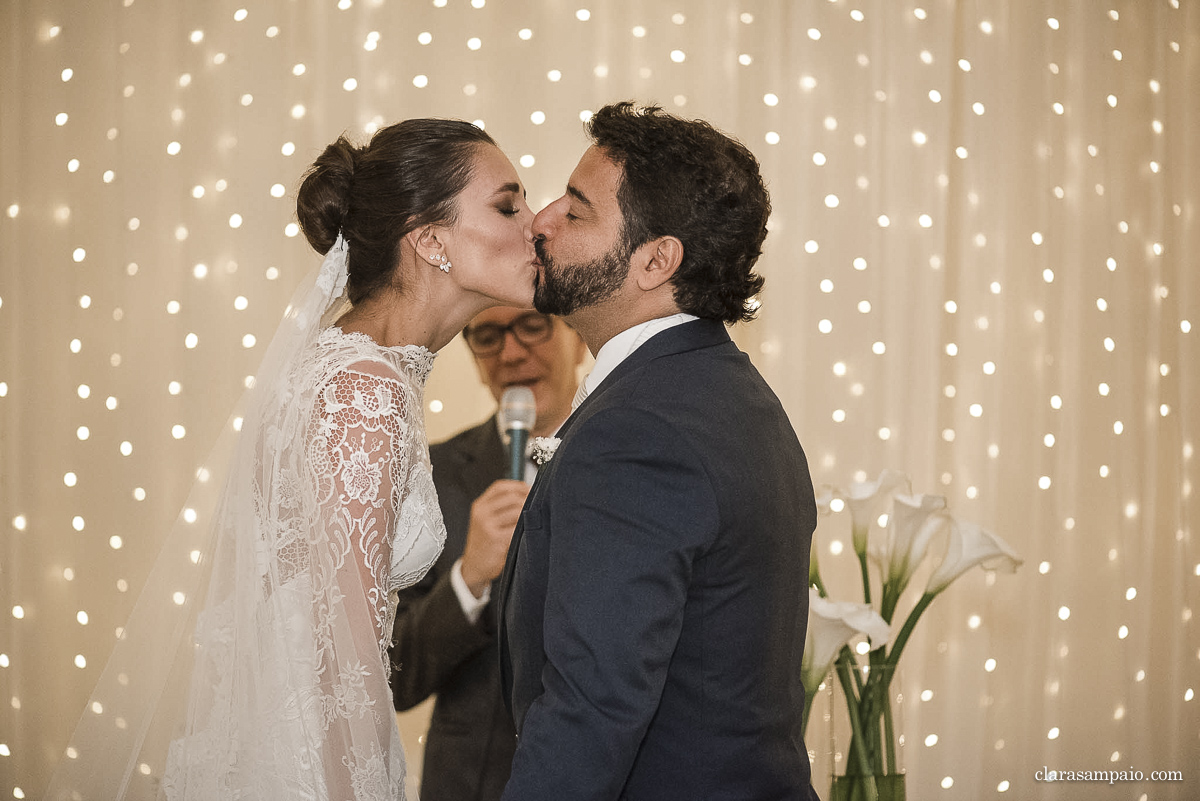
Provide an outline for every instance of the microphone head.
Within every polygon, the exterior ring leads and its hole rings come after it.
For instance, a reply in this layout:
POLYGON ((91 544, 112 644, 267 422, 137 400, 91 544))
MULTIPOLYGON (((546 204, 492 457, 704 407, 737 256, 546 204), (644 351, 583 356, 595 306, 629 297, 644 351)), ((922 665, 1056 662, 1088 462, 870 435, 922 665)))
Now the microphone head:
POLYGON ((506 431, 514 429, 532 430, 536 421, 536 402, 533 391, 528 386, 510 386, 503 393, 500 401, 499 418, 501 428, 506 431))

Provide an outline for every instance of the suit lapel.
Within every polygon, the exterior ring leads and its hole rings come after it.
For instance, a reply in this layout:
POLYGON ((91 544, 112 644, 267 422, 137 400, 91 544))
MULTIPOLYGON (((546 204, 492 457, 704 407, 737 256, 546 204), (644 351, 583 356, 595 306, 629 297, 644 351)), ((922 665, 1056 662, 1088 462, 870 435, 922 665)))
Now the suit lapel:
MULTIPOLYGON (((505 566, 495 585, 496 594, 493 605, 497 616, 496 623, 501 690, 505 706, 511 719, 513 714, 511 698, 512 682, 507 635, 506 616, 505 612, 510 588, 515 569, 516 559, 523 533, 524 513, 523 509, 509 545, 505 566)), ((496 448, 502 465, 507 462, 497 428, 493 427, 496 432, 496 448)), ((544 466, 539 469, 534 482, 535 487, 546 471, 544 466)), ((531 487, 530 496, 534 493, 531 487)))
POLYGON ((655 335, 621 362, 585 399, 562 426, 557 435, 561 439, 584 410, 624 377, 652 361, 659 358, 732 342, 724 323, 717 320, 699 319, 669 328, 655 335))
MULTIPOLYGON (((657 334, 622 361, 588 396, 563 424, 556 435, 559 439, 565 438, 571 426, 584 410, 624 377, 655 359, 702 348, 717 346, 731 341, 725 326, 720 321, 701 319, 678 325, 657 334)), ((498 616, 497 625, 502 694, 510 715, 513 711, 511 704, 512 680, 506 622, 507 603, 515 571, 516 559, 523 534, 524 514, 522 514, 511 541, 505 567, 500 577, 496 607, 498 616)), ((538 474, 535 487, 549 471, 543 468, 538 474)))
POLYGON ((510 717, 514 717, 511 696, 513 687, 506 620, 506 610, 510 587, 515 570, 516 558, 523 532, 523 524, 524 516, 522 512, 510 543, 505 565, 497 586, 497 596, 495 605, 497 617, 496 624, 501 689, 504 703, 510 717))

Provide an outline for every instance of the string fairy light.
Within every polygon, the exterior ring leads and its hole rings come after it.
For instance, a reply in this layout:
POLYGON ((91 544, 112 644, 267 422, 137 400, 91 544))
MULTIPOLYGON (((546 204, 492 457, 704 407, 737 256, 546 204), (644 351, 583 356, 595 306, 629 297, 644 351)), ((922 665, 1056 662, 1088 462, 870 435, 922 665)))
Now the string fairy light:
MULTIPOLYGON (((1195 18, 1168 1, 1153 20, 1137 10, 1071 2, 1054 14, 1013 18, 992 2, 973 10, 953 48, 942 6, 855 8, 843 3, 670 4, 617 15, 611 2, 579 3, 534 16, 521 4, 345 0, 298 19, 259 2, 197 12, 184 30, 164 35, 131 0, 72 19, 31 20, 12 35, 23 82, 20 141, 45 143, 45 155, 22 150, 34 175, 5 184, 0 227, 6 242, 0 281, 0 330, 19 356, 0 365, 0 410, 22 468, 0 511, 15 570, 42 578, 5 585, 9 642, 0 643, 1 732, 0 794, 34 797, 68 720, 79 712, 154 549, 144 532, 162 531, 183 505, 183 488, 252 376, 294 288, 313 261, 291 208, 300 173, 341 132, 359 141, 400 115, 456 116, 486 126, 517 166, 532 199, 554 200, 586 143, 579 128, 603 102, 631 97, 656 101, 734 132, 758 155, 774 199, 756 324, 731 329, 793 415, 816 484, 843 484, 894 466, 1015 544, 1027 563, 1013 580, 968 582, 930 608, 940 634, 917 635, 907 685, 905 761, 913 796, 1033 795, 1031 774, 1004 743, 1037 741, 1030 754, 1081 756, 1094 739, 1114 763, 1152 764, 1138 733, 1153 719, 1196 730, 1194 689, 1175 687, 1142 655, 1184 643, 1185 599, 1200 573, 1194 538, 1196 413, 1188 400, 1198 301, 1182 254, 1196 251, 1196 232, 1185 224, 1200 184, 1179 99, 1195 18), (1082 736, 1064 697, 1111 697, 1109 728, 1082 736), (41 682, 19 643, 51 642, 41 682), (28 344, 28 320, 53 321, 44 353, 28 344), (1142 481, 1141 466, 1156 476, 1158 496, 1142 481)), ((439 440, 492 409, 459 342, 441 354, 427 391, 430 437, 439 440)), ((834 576, 855 558, 847 538, 835 533, 818 550, 834 576)))

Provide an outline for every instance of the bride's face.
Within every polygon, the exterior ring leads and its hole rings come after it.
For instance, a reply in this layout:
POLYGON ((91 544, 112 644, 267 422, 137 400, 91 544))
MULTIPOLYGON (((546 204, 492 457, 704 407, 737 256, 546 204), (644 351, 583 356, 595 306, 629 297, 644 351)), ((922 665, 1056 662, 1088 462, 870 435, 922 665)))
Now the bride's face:
POLYGON ((531 231, 533 214, 526 202, 524 188, 513 165, 499 149, 489 144, 478 147, 470 181, 457 198, 458 219, 448 232, 445 251, 452 264, 449 276, 465 290, 481 294, 499 304, 527 308, 531 308, 537 267, 531 231))

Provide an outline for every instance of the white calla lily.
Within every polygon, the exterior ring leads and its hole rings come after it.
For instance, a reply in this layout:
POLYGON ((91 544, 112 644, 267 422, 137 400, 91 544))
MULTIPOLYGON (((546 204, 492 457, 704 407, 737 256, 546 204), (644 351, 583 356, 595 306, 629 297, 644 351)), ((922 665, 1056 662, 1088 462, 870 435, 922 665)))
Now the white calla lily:
POLYGON ((946 499, 942 496, 923 494, 915 496, 897 495, 893 498, 892 512, 889 516, 885 555, 881 566, 884 571, 885 594, 897 599, 907 586, 913 574, 924 558, 931 540, 947 523, 946 517, 936 514, 946 507, 946 499))
POLYGON ((822 485, 816 489, 814 494, 818 515, 823 517, 833 513, 832 505, 834 500, 838 495, 834 487, 827 485, 822 485))
POLYGON ((876 508, 881 499, 886 497, 896 490, 902 488, 908 493, 909 479, 904 473, 890 469, 884 469, 876 481, 862 482, 855 482, 850 485, 845 496, 851 515, 853 546, 856 554, 862 556, 866 554, 868 534, 876 515, 876 508))
POLYGON ((890 635, 890 628, 880 615, 867 604, 844 601, 833 601, 820 597, 816 590, 810 588, 808 633, 802 661, 802 671, 807 675, 813 675, 818 685, 831 667, 842 647, 859 634, 870 638, 872 650, 886 646, 890 635))
MULTIPOLYGON (((819 547, 815 531, 811 541, 809 569, 809 587, 817 587, 822 596, 827 593, 821 578, 818 555, 819 547)), ((839 497, 833 487, 828 485, 823 485, 815 491, 815 499, 819 518, 833 514, 833 504, 835 499, 839 497)))
POLYGON ((1003 539, 973 523, 951 518, 947 548, 941 563, 930 577, 926 591, 926 595, 937 595, 960 576, 977 565, 990 570, 1002 570, 1013 573, 1023 561, 1003 539))
POLYGON ((805 693, 805 704, 802 719, 806 730, 812 705, 821 684, 829 673, 842 648, 854 637, 865 634, 871 639, 872 649, 882 648, 887 643, 890 633, 889 625, 867 604, 833 601, 823 598, 815 588, 810 587, 809 614, 806 640, 801 662, 801 678, 805 693))
POLYGON ((912 495, 906 475, 886 468, 875 481, 853 483, 846 492, 823 489, 816 497, 822 517, 836 509, 836 499, 843 498, 850 510, 853 545, 861 573, 862 603, 829 600, 817 568, 815 536, 810 564, 810 609, 807 639, 801 665, 802 682, 807 695, 802 719, 806 728, 814 695, 831 670, 835 671, 852 730, 844 778, 851 788, 849 797, 866 787, 865 798, 875 798, 875 777, 896 774, 897 737, 894 726, 890 685, 901 656, 919 620, 938 594, 974 566, 1013 572, 1023 561, 1004 540, 975 524, 957 520, 946 509, 946 498, 934 495, 912 495), (939 565, 932 571, 925 591, 891 631, 901 597, 944 533, 946 542, 939 565), (869 667, 845 646, 862 634, 870 638, 869 667), (886 528, 875 534, 877 516, 890 500, 886 528), (879 586, 881 594, 872 605, 872 585, 879 586))

